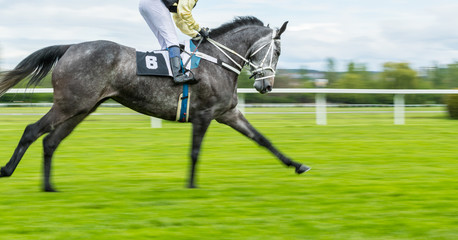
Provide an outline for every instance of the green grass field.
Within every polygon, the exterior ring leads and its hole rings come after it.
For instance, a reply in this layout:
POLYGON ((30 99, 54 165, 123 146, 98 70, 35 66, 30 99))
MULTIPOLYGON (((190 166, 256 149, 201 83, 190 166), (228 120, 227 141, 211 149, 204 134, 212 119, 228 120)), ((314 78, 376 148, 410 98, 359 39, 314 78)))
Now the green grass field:
MULTIPOLYGON (((190 125, 164 121, 162 129, 149 129, 149 118, 141 115, 123 116, 91 116, 84 122, 64 141, 55 154, 53 182, 60 193, 44 193, 40 191, 41 179, 42 149, 41 139, 31 146, 12 177, 0 180, 0 239, 86 239, 351 239, 458 239, 458 122, 446 118, 444 113, 407 113, 406 125, 393 125, 392 113, 329 114, 328 126, 316 126, 313 114, 253 114, 246 117, 285 154, 312 167, 311 171, 303 175, 294 175, 294 169, 286 169, 268 152, 230 128, 213 122, 204 141, 197 177, 199 189, 185 189, 189 161, 190 125)), ((26 125, 37 120, 40 116, 0 116, 0 166, 9 160, 26 125)), ((0 113, 43 113, 43 108, 0 108, 0 113)), ((299 111, 295 109, 247 109, 247 111, 299 111)), ((98 112, 131 112, 124 109, 103 108, 98 112)), ((328 111, 349 111, 349 109, 331 109, 328 111)))

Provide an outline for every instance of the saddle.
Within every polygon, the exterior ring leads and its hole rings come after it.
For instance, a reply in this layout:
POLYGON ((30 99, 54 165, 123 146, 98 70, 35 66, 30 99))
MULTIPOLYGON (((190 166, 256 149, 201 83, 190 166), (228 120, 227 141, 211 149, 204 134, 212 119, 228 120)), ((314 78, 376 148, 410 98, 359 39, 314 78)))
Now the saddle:
MULTIPOLYGON (((136 51, 137 75, 142 76, 167 76, 172 77, 172 70, 171 72, 169 53, 167 50, 155 50, 151 52, 144 52, 136 51)), ((184 51, 181 52, 182 64, 189 63, 183 67, 187 70, 198 68, 201 58, 196 56, 197 55, 190 56, 190 53, 195 51, 196 47, 192 40, 189 40, 184 42, 181 46, 184 46, 184 51), (192 60, 188 61, 190 57, 192 60)))

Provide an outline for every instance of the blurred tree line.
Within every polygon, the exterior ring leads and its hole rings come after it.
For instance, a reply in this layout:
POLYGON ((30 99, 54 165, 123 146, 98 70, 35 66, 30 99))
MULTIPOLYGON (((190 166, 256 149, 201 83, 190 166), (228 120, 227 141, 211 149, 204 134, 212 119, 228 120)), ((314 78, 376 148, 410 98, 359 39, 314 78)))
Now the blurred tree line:
MULTIPOLYGON (((437 65, 427 68, 423 68, 418 71, 412 69, 409 63, 401 62, 388 62, 384 64, 382 72, 369 72, 365 64, 353 62, 348 63, 346 72, 336 72, 336 61, 330 57, 326 61, 327 67, 326 71, 322 72, 313 71, 303 68, 295 70, 285 70, 279 69, 275 79, 275 88, 314 88, 316 79, 323 78, 328 80, 327 88, 366 89, 449 89, 458 88, 458 62, 442 66, 437 65)), ((393 95, 367 94, 328 94, 327 98, 328 102, 352 104, 391 104, 393 101, 393 95)), ((246 94, 246 101, 257 103, 265 102, 272 103, 291 103, 296 102, 305 103, 314 102, 314 98, 313 94, 272 94, 268 95, 250 94, 246 94)), ((406 100, 408 104, 435 104, 444 102, 444 97, 441 95, 407 95, 406 100)), ((248 79, 249 75, 246 70, 240 75, 238 84, 239 88, 251 88, 254 81, 248 79)))
MULTIPOLYGON (((336 61, 329 57, 326 61, 326 71, 321 72, 313 70, 309 70, 304 67, 297 69, 278 69, 274 88, 315 88, 315 80, 323 78, 328 80, 327 88, 374 89, 449 89, 458 88, 458 62, 442 66, 436 64, 432 67, 422 69, 417 71, 411 68, 410 63, 398 62, 388 62, 384 64, 382 72, 374 72, 368 71, 366 64, 353 62, 348 63, 346 72, 338 72, 336 69, 336 61)), ((328 94, 327 98, 328 102, 352 104, 391 104, 393 100, 393 95, 367 94, 328 94)), ((313 94, 269 94, 265 95, 257 94, 246 94, 246 102, 251 103, 313 103, 315 99, 313 94)), ((16 95, 12 94, 8 94, 0 97, 0 102, 52 102, 52 94, 20 94, 16 95)), ((408 104, 435 104, 444 102, 444 97, 440 95, 407 95, 406 100, 408 104)), ((248 69, 244 69, 238 79, 238 88, 252 88, 254 83, 253 79, 249 79, 250 75, 248 69)), ((52 88, 51 75, 47 75, 37 88, 52 88)), ((25 88, 28 80, 23 80, 16 88, 25 88)))

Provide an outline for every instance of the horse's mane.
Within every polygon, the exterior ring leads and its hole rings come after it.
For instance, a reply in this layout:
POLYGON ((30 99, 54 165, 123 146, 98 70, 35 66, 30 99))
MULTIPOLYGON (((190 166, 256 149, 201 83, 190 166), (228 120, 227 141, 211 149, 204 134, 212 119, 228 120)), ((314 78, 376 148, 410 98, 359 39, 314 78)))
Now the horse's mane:
POLYGON ((216 37, 228 32, 229 31, 237 28, 241 26, 250 26, 248 25, 264 26, 263 22, 257 18, 253 16, 242 16, 238 17, 235 17, 232 21, 225 23, 219 27, 211 30, 210 32, 210 36, 212 37, 216 37))

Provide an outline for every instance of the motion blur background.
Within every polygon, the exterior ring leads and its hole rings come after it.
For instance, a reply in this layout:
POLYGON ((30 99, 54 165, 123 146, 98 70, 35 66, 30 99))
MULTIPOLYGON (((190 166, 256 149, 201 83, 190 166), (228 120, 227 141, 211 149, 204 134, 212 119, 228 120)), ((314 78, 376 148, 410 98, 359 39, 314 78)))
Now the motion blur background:
MULTIPOLYGON (((328 126, 316 126, 313 108, 314 94, 247 94, 244 99, 253 106, 245 111, 250 122, 288 156, 313 167, 311 171, 301 176, 294 175, 293 170, 284 168, 271 154, 228 127, 213 122, 203 144, 198 172, 199 189, 186 189, 190 140, 190 125, 164 121, 161 128, 150 128, 150 118, 125 108, 104 105, 80 125, 61 145, 55 154, 53 180, 60 194, 40 193, 42 150, 40 139, 31 146, 12 177, 0 180, 0 239, 318 239, 458 239, 457 139, 458 125, 445 111, 443 95, 407 95, 406 125, 393 125, 393 96, 389 94, 328 94, 328 126)), ((201 26, 216 27, 238 16, 253 15, 275 28, 289 19, 290 23, 282 41, 282 52, 275 84, 275 88, 309 88, 319 86, 332 88, 449 89, 458 87, 458 2, 450 0, 424 1, 368 1, 230 0, 224 1, 200 0, 193 13, 201 26)), ((103 39, 110 40, 142 50, 158 49, 159 45, 138 12, 136 0, 63 0, 0 0, 0 70, 11 69, 30 53, 47 46, 103 39)), ((0 100, 0 166, 10 158, 25 127, 39 119, 50 107, 52 94, 19 94, 5 94, 0 100)), ((253 83, 246 71, 239 78, 239 88, 251 88, 253 83)), ((38 88, 51 88, 49 75, 38 88)))

